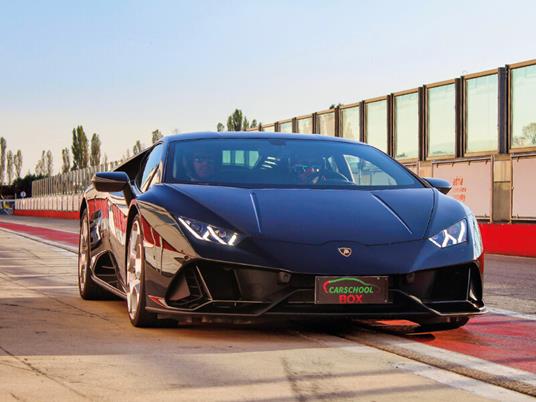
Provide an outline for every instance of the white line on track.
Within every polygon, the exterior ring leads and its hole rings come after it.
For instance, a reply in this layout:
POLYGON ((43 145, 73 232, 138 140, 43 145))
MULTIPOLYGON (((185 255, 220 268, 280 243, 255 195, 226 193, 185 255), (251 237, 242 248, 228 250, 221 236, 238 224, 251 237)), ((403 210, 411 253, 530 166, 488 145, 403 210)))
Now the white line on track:
POLYGON ((488 311, 495 314, 504 315, 516 318, 527 320, 531 320, 536 321, 536 314, 532 314, 520 313, 508 310, 498 308, 488 307, 488 311))
POLYGON ((78 248, 64 244, 59 243, 51 241, 35 236, 24 233, 20 233, 6 228, 0 227, 0 230, 11 234, 27 238, 35 241, 55 247, 60 248, 66 251, 73 253, 78 254, 78 248))
POLYGON ((489 399, 501 401, 535 401, 532 397, 497 386, 480 381, 438 368, 420 362, 410 361, 411 362, 399 364, 398 367, 416 374, 433 380, 440 383, 456 388, 465 390, 475 394, 489 399))
MULTIPOLYGON (((442 369, 423 363, 407 359, 408 361, 401 364, 397 363, 394 367, 402 369, 451 387, 467 391, 491 400, 520 402, 531 401, 535 401, 532 397, 504 388, 442 369)), ((352 341, 329 335, 317 334, 311 335, 298 332, 297 334, 306 339, 311 340, 331 348, 335 348, 343 350, 346 352, 361 355, 365 353, 378 353, 375 348, 364 345, 357 345, 352 341)), ((376 337, 379 335, 375 334, 372 336, 376 337)))
MULTIPOLYGON (((478 358, 452 351, 420 343, 412 340, 393 335, 373 333, 375 334, 360 334, 355 339, 363 341, 367 344, 379 344, 407 350, 422 355, 446 362, 452 365, 482 372, 494 377, 501 377, 527 384, 532 387, 536 387, 536 375, 526 371, 505 366, 478 358)), ((347 336, 347 338, 354 339, 352 336, 347 336)))

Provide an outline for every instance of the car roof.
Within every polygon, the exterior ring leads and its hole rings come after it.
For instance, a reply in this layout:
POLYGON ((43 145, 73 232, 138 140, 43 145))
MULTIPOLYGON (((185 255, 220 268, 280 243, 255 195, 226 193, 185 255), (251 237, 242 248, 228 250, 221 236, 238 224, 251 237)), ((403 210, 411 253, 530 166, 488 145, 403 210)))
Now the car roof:
POLYGON ((169 142, 184 140, 211 139, 263 139, 296 139, 307 140, 326 141, 352 143, 363 143, 343 138, 313 134, 282 133, 270 132, 249 131, 247 132, 241 131, 231 132, 227 131, 225 132, 197 132, 168 135, 162 138, 162 141, 169 142))

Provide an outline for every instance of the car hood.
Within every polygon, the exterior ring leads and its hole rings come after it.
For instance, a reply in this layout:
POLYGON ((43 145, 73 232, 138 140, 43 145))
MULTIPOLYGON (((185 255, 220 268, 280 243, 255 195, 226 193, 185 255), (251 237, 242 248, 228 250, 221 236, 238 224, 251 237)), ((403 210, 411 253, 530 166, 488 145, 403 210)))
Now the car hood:
POLYGON ((377 245, 411 241, 421 239, 425 236, 434 209, 435 199, 434 191, 428 188, 410 189, 397 189, 370 191, 346 189, 249 189, 232 187, 172 184, 168 184, 170 188, 194 202, 190 209, 195 216, 186 216, 216 225, 224 225, 241 233, 255 238, 314 245, 322 244, 332 241, 349 241, 367 245, 377 245))

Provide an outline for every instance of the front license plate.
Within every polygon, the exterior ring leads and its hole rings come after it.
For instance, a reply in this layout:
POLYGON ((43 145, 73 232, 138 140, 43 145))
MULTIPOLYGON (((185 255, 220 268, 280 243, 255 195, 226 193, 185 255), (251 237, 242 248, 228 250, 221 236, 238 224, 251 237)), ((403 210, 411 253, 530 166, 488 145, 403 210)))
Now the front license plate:
POLYGON ((383 304, 388 303, 388 276, 317 276, 315 279, 315 304, 383 304))

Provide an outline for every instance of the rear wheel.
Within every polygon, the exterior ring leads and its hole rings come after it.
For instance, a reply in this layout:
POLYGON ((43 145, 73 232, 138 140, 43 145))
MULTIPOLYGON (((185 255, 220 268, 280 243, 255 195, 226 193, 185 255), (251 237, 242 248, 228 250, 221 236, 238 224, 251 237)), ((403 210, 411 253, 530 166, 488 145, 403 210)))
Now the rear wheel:
POLYGON ((90 230, 87 209, 82 212, 80 224, 79 251, 78 254, 78 284, 80 296, 86 300, 95 300, 102 299, 105 295, 105 291, 96 284, 92 278, 90 266, 91 261, 90 242, 90 230))
POLYGON ((127 282, 127 305, 129 317, 132 324, 137 327, 144 327, 155 326, 158 322, 157 315, 146 311, 145 274, 145 258, 143 244, 143 234, 141 228, 139 216, 136 216, 133 221, 129 236, 127 247, 126 282, 127 282))

